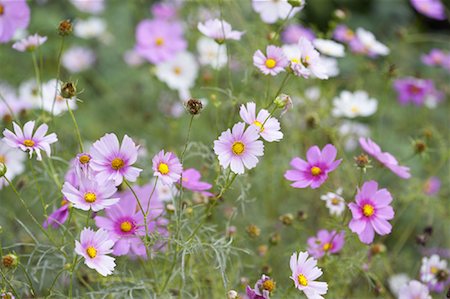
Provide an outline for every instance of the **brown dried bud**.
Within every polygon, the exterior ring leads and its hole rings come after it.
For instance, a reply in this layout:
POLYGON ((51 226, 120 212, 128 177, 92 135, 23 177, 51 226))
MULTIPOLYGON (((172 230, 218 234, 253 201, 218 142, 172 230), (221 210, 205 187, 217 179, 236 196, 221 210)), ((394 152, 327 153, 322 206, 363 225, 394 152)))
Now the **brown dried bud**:
POLYGON ((76 86, 75 83, 71 82, 65 82, 61 87, 61 96, 66 99, 70 99, 76 96, 77 94, 76 86))
POLYGON ((301 210, 297 212, 297 219, 301 221, 303 221, 307 219, 308 218, 308 214, 304 211, 301 210))
POLYGON ((377 244, 373 244, 370 249, 372 255, 380 254, 385 252, 386 250, 386 249, 385 245, 380 243, 375 243, 377 244))
POLYGON ((448 280, 449 276, 449 274, 446 269, 441 269, 436 273, 436 277, 439 282, 446 282, 448 280))
POLYGON ((64 20, 59 23, 58 30, 60 36, 67 36, 71 34, 73 29, 73 26, 70 20, 68 19, 66 20, 64 20))
POLYGON ((279 219, 284 225, 292 225, 294 218, 294 217, 291 213, 287 213, 285 214, 280 216, 279 219))
POLYGON ((272 234, 269 239, 269 243, 272 245, 277 245, 281 240, 281 235, 278 233, 276 232, 272 234))
POLYGON ((18 258, 16 255, 12 254, 8 254, 2 257, 2 265, 6 268, 15 268, 18 264, 18 258))
POLYGON ((198 115, 201 111, 203 107, 203 105, 201 101, 196 99, 191 99, 187 102, 186 106, 188 110, 191 115, 198 115))
POLYGON ((433 228, 432 226, 429 226, 425 227, 423 231, 424 233, 425 234, 429 236, 431 236, 433 232, 433 228))
POLYGON ((247 226, 246 230, 248 234, 251 238, 256 238, 260 236, 261 231, 259 227, 253 224, 249 224, 251 225, 247 226))
POLYGON ((433 133, 432 130, 428 129, 424 129, 422 132, 423 136, 427 139, 431 139, 433 137, 433 133))
POLYGON ((420 234, 416 236, 416 243, 422 246, 425 246, 427 242, 428 238, 427 235, 421 234, 420 234))
POLYGON ((417 153, 422 153, 426 150, 427 146, 425 142, 421 140, 418 140, 414 142, 414 151, 417 153))
POLYGON ((362 168, 366 168, 369 164, 370 162, 369 157, 365 154, 360 154, 359 156, 355 157, 354 158, 355 162, 357 167, 362 168))

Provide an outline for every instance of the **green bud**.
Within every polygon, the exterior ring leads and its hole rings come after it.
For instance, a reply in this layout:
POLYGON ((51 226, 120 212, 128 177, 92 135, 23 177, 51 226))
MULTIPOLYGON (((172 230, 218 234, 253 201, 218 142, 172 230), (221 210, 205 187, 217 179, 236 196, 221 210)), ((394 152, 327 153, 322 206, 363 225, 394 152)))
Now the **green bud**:
POLYGON ((288 0, 288 3, 293 7, 302 7, 304 5, 304 1, 302 0, 288 0))
POLYGON ((4 176, 5 176, 6 172, 7 172, 7 168, 5 164, 6 163, 0 162, 0 178, 4 176))

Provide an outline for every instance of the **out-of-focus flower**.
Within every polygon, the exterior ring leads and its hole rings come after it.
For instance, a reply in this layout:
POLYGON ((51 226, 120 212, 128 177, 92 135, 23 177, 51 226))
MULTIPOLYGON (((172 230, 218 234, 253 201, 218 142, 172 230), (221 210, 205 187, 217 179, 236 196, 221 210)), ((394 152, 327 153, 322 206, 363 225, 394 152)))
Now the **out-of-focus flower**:
POLYGON ((412 280, 408 282, 410 283, 405 284, 400 288, 398 296, 398 299, 431 299, 433 298, 429 295, 429 291, 427 286, 423 284, 416 280, 412 280))
POLYGON ((366 91, 358 90, 353 93, 349 91, 345 90, 340 93, 339 97, 333 98, 333 105, 334 107, 332 112, 333 116, 338 117, 345 117, 352 118, 360 116, 365 117, 372 115, 376 112, 378 103, 376 99, 370 98, 366 91))
POLYGON ((131 49, 131 50, 126 51, 123 56, 124 61, 130 66, 137 66, 142 65, 145 61, 145 60, 135 49, 131 49))
POLYGON ((394 296, 398 297, 400 291, 403 286, 407 284, 410 280, 409 276, 405 273, 398 273, 400 274, 395 274, 389 277, 388 280, 388 284, 389 288, 394 295, 394 296))
POLYGON ((158 19, 169 20, 173 19, 177 14, 177 7, 173 4, 171 3, 167 3, 159 2, 154 4, 153 4, 151 8, 151 11, 154 17, 158 19))
POLYGON ((340 74, 340 70, 339 68, 337 59, 331 57, 323 56, 321 58, 321 63, 325 73, 323 74, 329 78, 338 76, 340 74))
POLYGON ((92 14, 99 14, 103 12, 105 7, 105 5, 104 0, 70 0, 71 3, 80 11, 92 14))
POLYGON ((48 39, 45 35, 44 37, 40 36, 36 33, 36 34, 28 36, 27 37, 16 42, 12 45, 12 48, 20 52, 24 52, 27 51, 31 52, 33 51, 41 45, 48 39))
POLYGON ((70 205, 68 201, 64 199, 61 203, 61 206, 50 214, 46 220, 44 221, 43 226, 46 229, 50 226, 56 229, 62 225, 68 218, 70 205))
POLYGON ((297 24, 290 24, 285 28, 281 35, 282 41, 286 44, 297 44, 300 39, 302 37, 307 39, 312 42, 315 38, 316 37, 313 31, 310 29, 297 24))
POLYGON ((440 0, 410 0, 412 6, 420 13, 430 18, 438 20, 445 20, 446 18, 445 7, 440 0))
POLYGON ((387 56, 390 52, 389 48, 383 44, 376 40, 376 39, 372 32, 370 32, 362 28, 357 28, 356 33, 356 37, 350 41, 350 46, 354 52, 359 53, 365 54, 371 57, 382 56, 387 56))
POLYGON ((96 17, 92 17, 85 20, 79 20, 75 23, 74 30, 74 35, 85 39, 96 38, 100 38, 105 34, 106 30, 106 23, 103 19, 96 17))
POLYGON ((370 128, 366 124, 360 123, 354 121, 344 120, 341 124, 338 129, 339 133, 344 139, 344 147, 346 151, 351 151, 355 150, 358 145, 358 139, 361 137, 368 137, 370 134, 370 128))
POLYGON ((104 276, 111 275, 116 265, 113 257, 108 256, 107 254, 111 253, 114 242, 110 237, 107 231, 103 229, 100 229, 95 232, 89 228, 84 228, 80 235, 80 241, 75 240, 75 252, 79 255, 85 258, 85 264, 90 268, 96 270, 100 274, 104 276))
POLYGON ((423 105, 426 101, 427 97, 435 95, 438 99, 443 97, 443 94, 437 91, 432 80, 430 79, 422 79, 411 77, 404 77, 406 78, 401 78, 394 81, 394 89, 396 90, 400 104, 404 105, 412 102, 417 106, 423 105))
POLYGON ((297 252, 294 252, 290 259, 290 268, 293 274, 289 277, 294 281, 295 287, 304 293, 308 299, 324 299, 322 295, 326 294, 328 289, 328 284, 325 282, 320 282, 315 280, 323 274, 321 269, 317 267, 317 260, 312 257, 309 257, 307 252, 299 252, 297 256, 297 252))
POLYGON ((441 260, 439 256, 434 254, 430 257, 423 257, 421 266, 420 271, 420 278, 422 282, 426 283, 431 291, 438 292, 442 292, 450 283, 450 277, 449 270, 447 267, 447 261, 443 259, 441 260))
POLYGON ((333 38, 338 41, 342 42, 347 43, 351 42, 355 37, 355 33, 349 28, 345 25, 341 25, 343 24, 336 26, 336 27, 333 33, 333 38))
POLYGON ((375 232, 380 235, 385 235, 391 233, 392 225, 387 221, 393 219, 394 215, 394 211, 390 204, 392 200, 392 196, 387 189, 382 189, 378 190, 378 183, 374 181, 369 181, 364 183, 356 195, 355 202, 348 205, 352 213, 353 219, 350 221, 349 226, 350 230, 358 234, 360 241, 366 244, 369 244, 373 242, 375 232))
POLYGON ((24 29, 28 26, 30 19, 30 9, 28 5, 26 0, 17 0, 13 1, 7 0, 0 0, 0 43, 5 43, 11 40, 18 29, 24 29))
POLYGON ((318 259, 322 257, 327 254, 334 254, 339 252, 343 248, 345 241, 345 230, 338 233, 335 231, 321 230, 317 232, 317 236, 308 238, 308 253, 314 257, 318 259))
POLYGON ((199 54, 199 61, 201 65, 208 65, 215 69, 219 69, 223 67, 228 62, 227 55, 227 50, 225 46, 217 43, 213 40, 205 37, 201 37, 197 42, 197 50, 199 54))
POLYGON ((12 294, 14 293, 8 292, 4 292, 0 294, 0 298, 3 299, 13 299, 17 298, 12 294))
POLYGON ((266 75, 270 75, 274 76, 281 72, 285 72, 285 67, 288 66, 289 62, 284 53, 282 49, 273 45, 269 45, 266 49, 266 56, 259 50, 256 51, 253 56, 253 63, 262 73, 266 75))
POLYGON ((328 178, 328 173, 334 171, 342 161, 342 159, 336 160, 337 150, 332 144, 328 144, 322 149, 322 152, 318 146, 313 146, 309 148, 306 155, 308 160, 306 161, 298 157, 293 158, 289 164, 294 168, 285 172, 284 177, 288 180, 294 182, 290 185, 295 188, 305 188, 309 186, 313 189, 320 187, 328 178))
POLYGON ((205 23, 198 23, 197 27, 199 31, 207 37, 214 39, 218 43, 222 43, 226 40, 240 40, 244 32, 237 31, 232 29, 231 25, 227 22, 223 20, 216 19, 207 20, 205 23))
POLYGON ((245 130, 245 123, 240 122, 235 124, 231 130, 224 131, 214 143, 214 150, 219 160, 220 164, 223 168, 227 168, 230 166, 232 172, 239 174, 244 174, 245 168, 250 169, 255 167, 259 161, 257 156, 262 156, 264 153, 264 146, 262 141, 258 140, 259 136, 258 129, 253 126, 250 126, 245 130))
POLYGON ((331 192, 329 192, 326 194, 321 196, 320 199, 326 201, 326 206, 329 210, 330 214, 338 216, 342 215, 342 214, 345 209, 345 201, 343 197, 342 196, 343 189, 342 188, 338 188, 335 193, 331 192))
POLYGON ((0 102, 0 118, 2 119, 7 123, 13 120, 13 116, 17 116, 17 114, 20 114, 32 108, 32 105, 18 96, 14 88, 3 82, 0 82, 0 92, 2 99, 0 102))
POLYGON ((179 183, 183 188, 196 192, 198 192, 206 196, 211 196, 214 195, 206 190, 212 189, 212 185, 206 182, 200 181, 201 177, 201 173, 197 170, 194 168, 190 168, 185 170, 182 172, 182 179, 180 179, 179 183))
POLYGON ((63 53, 61 61, 63 66, 71 73, 78 73, 86 70, 90 68, 94 63, 96 59, 95 53, 91 49, 84 47, 74 46, 63 53))
POLYGON ((403 179, 408 179, 411 177, 409 168, 405 166, 400 166, 397 160, 394 156, 387 152, 382 152, 378 144, 374 143, 370 138, 366 138, 360 137, 359 142, 364 151, 365 151, 370 155, 376 159, 382 164, 389 169, 398 176, 403 179))
POLYGON ((429 66, 445 66, 446 62, 446 61, 450 61, 450 54, 445 52, 440 49, 433 49, 427 54, 423 54, 421 57, 421 61, 425 64, 429 66))
POLYGON ((270 277, 263 274, 261 278, 257 281, 253 289, 249 286, 246 287, 246 292, 249 299, 270 299, 270 295, 274 290, 276 286, 276 283, 270 277))
MULTIPOLYGON (((0 162, 6 166, 7 170, 4 176, 10 181, 20 174, 24 172, 24 161, 26 158, 26 154, 17 148, 13 148, 6 144, 4 141, 0 140, 0 162)), ((0 179, 0 190, 6 185, 8 184, 3 175, 0 179)))
POLYGON ((283 134, 280 130, 280 124, 278 120, 274 117, 270 117, 270 113, 265 109, 261 109, 256 116, 256 105, 254 102, 250 102, 245 105, 241 105, 240 110, 240 115, 244 122, 252 126, 255 126, 259 131, 259 133, 263 139, 269 142, 279 141, 283 138, 283 134))
POLYGON ((436 195, 439 191, 441 186, 441 181, 438 177, 434 176, 426 180, 426 181, 423 186, 423 190, 426 195, 432 196, 436 195))
POLYGON ((191 53, 187 52, 180 52, 172 59, 163 63, 158 64, 156 67, 155 73, 158 79, 165 83, 172 89, 180 91, 187 90, 194 86, 195 81, 198 75, 198 65, 194 57, 191 53))
POLYGON ((320 39, 314 39, 313 42, 314 47, 318 50, 321 54, 333 57, 344 57, 345 55, 345 49, 343 45, 332 40, 320 39))
POLYGON ((279 19, 283 20, 287 18, 291 18, 304 7, 305 1, 301 1, 302 5, 298 7, 292 7, 292 5, 288 3, 288 0, 252 0, 252 4, 253 8, 260 16, 263 22, 271 24, 276 22, 279 19))
POLYGON ((181 174, 183 170, 183 167, 178 158, 174 153, 170 152, 165 153, 162 149, 158 154, 153 157, 152 162, 152 168, 154 172, 154 176, 159 178, 163 184, 167 185, 171 185, 178 181, 181 177, 181 174))

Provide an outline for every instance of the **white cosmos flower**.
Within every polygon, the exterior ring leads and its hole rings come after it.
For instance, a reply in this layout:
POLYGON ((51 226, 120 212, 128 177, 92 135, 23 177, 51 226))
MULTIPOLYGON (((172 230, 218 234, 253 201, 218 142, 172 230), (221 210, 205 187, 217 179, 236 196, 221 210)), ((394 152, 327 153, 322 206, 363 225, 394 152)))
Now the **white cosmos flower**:
POLYGON ((329 77, 335 77, 339 75, 340 71, 337 59, 329 57, 321 56, 321 65, 325 71, 325 75, 329 77))
POLYGON ((104 7, 105 5, 104 0, 70 0, 71 3, 79 10, 83 12, 85 12, 93 14, 99 14, 104 11, 104 7))
POLYGON ((106 30, 106 23, 103 19, 96 17, 91 17, 91 18, 84 20, 79 20, 75 23, 74 28, 74 35, 83 38, 87 39, 92 38, 98 38, 105 34, 106 30))
POLYGON ((328 56, 337 57, 344 57, 345 55, 344 45, 343 45, 332 40, 322 39, 315 39, 313 42, 314 47, 321 53, 328 56))
POLYGON ((338 130, 340 135, 344 137, 344 149, 347 151, 352 151, 356 149, 359 144, 357 140, 361 137, 369 137, 370 133, 370 129, 367 125, 360 123, 352 121, 347 120, 343 121, 338 130))
MULTIPOLYGON (((18 149, 11 147, 4 142, 0 140, 0 162, 5 164, 7 171, 5 175, 8 180, 11 180, 19 174, 23 173, 24 169, 24 162, 27 156, 26 153, 18 149)), ((3 176, 0 180, 0 190, 7 184, 7 182, 3 176)))
POLYGON ((172 59, 168 61, 156 65, 156 74, 157 78, 168 85, 170 89, 179 90, 186 90, 192 87, 194 84, 198 74, 198 65, 195 59, 194 55, 188 52, 180 52, 172 59))
POLYGON ((380 55, 384 56, 389 54, 390 51, 388 47, 376 40, 375 36, 370 32, 362 28, 358 28, 356 31, 356 37, 361 43, 364 47, 367 52, 373 55, 380 55))
POLYGON ((96 58, 95 53, 90 49, 85 47, 75 46, 68 49, 62 56, 62 64, 69 72, 74 73, 78 73, 88 69, 94 64, 96 58))
POLYGON ((346 204, 344 198, 340 195, 342 195, 343 189, 339 187, 335 193, 331 192, 329 192, 326 194, 321 196, 320 199, 326 202, 326 206, 329 210, 330 214, 333 215, 340 216, 343 212, 345 209, 346 204))
POLYGON ((400 274, 395 274, 389 277, 388 282, 389 288, 394 295, 397 296, 399 295, 400 289, 410 281, 410 280, 409 276, 405 273, 398 273, 400 274))
POLYGON ((227 61, 227 51, 225 45, 220 45, 213 40, 205 37, 201 37, 197 42, 197 50, 199 54, 199 61, 201 65, 208 65, 215 69, 219 69, 226 65, 227 61))
POLYGON ((293 8, 288 2, 287 0, 253 0, 252 3, 253 9, 258 13, 259 13, 261 18, 263 22, 271 24, 276 22, 279 19, 283 20, 287 18, 287 17, 291 18, 298 12, 303 8, 305 1, 301 1, 303 2, 301 6, 293 8))
POLYGON ((378 103, 376 99, 369 98, 367 92, 359 90, 353 93, 349 91, 345 90, 340 93, 339 97, 333 98, 333 105, 334 107, 332 113, 333 117, 345 117, 352 118, 360 116, 365 117, 372 115, 376 112, 378 103))

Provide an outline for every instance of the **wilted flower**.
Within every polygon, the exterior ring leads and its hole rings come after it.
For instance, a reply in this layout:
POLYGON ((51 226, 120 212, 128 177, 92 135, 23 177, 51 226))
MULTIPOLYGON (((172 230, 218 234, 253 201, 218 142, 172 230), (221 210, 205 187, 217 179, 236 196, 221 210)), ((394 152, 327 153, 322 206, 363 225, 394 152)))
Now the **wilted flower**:
POLYGON ((47 40, 46 36, 43 37, 38 35, 39 34, 35 34, 27 37, 13 44, 12 47, 13 48, 18 51, 21 52, 29 51, 29 52, 33 51, 47 40))
POLYGON ((19 0, 11 1, 1 0, 0 3, 0 43, 6 43, 12 39, 17 29, 24 29, 28 26, 30 19, 30 9, 28 5, 26 0, 19 0))
POLYGON ((202 23, 198 23, 197 27, 200 32, 206 36, 213 39, 218 43, 222 43, 226 40, 240 40, 244 32, 236 31, 232 29, 231 25, 227 22, 223 20, 216 19, 212 19, 202 23))
POLYGON ((314 257, 318 259, 322 257, 327 254, 334 254, 339 252, 343 248, 345 241, 345 231, 337 232, 335 231, 321 230, 317 232, 317 236, 308 238, 308 253, 314 257))
POLYGON ((369 98, 369 96, 366 91, 359 90, 352 93, 349 91, 345 90, 340 93, 339 97, 335 97, 333 100, 333 105, 334 107, 332 112, 333 116, 338 117, 345 117, 352 118, 360 116, 365 117, 372 115, 376 112, 378 104, 377 100, 373 98, 369 98))
POLYGON ((163 149, 158 154, 154 156, 152 160, 153 166, 154 176, 159 177, 162 183, 166 185, 170 185, 176 182, 181 178, 181 174, 183 170, 182 164, 180 162, 178 158, 174 153, 170 152, 165 153, 163 149))
POLYGON ((260 16, 263 22, 271 24, 276 22, 279 19, 283 20, 289 17, 290 18, 292 17, 304 7, 305 1, 301 1, 303 3, 297 7, 293 7, 289 2, 288 0, 273 1, 259 0, 252 0, 252 4, 253 8, 260 16))

